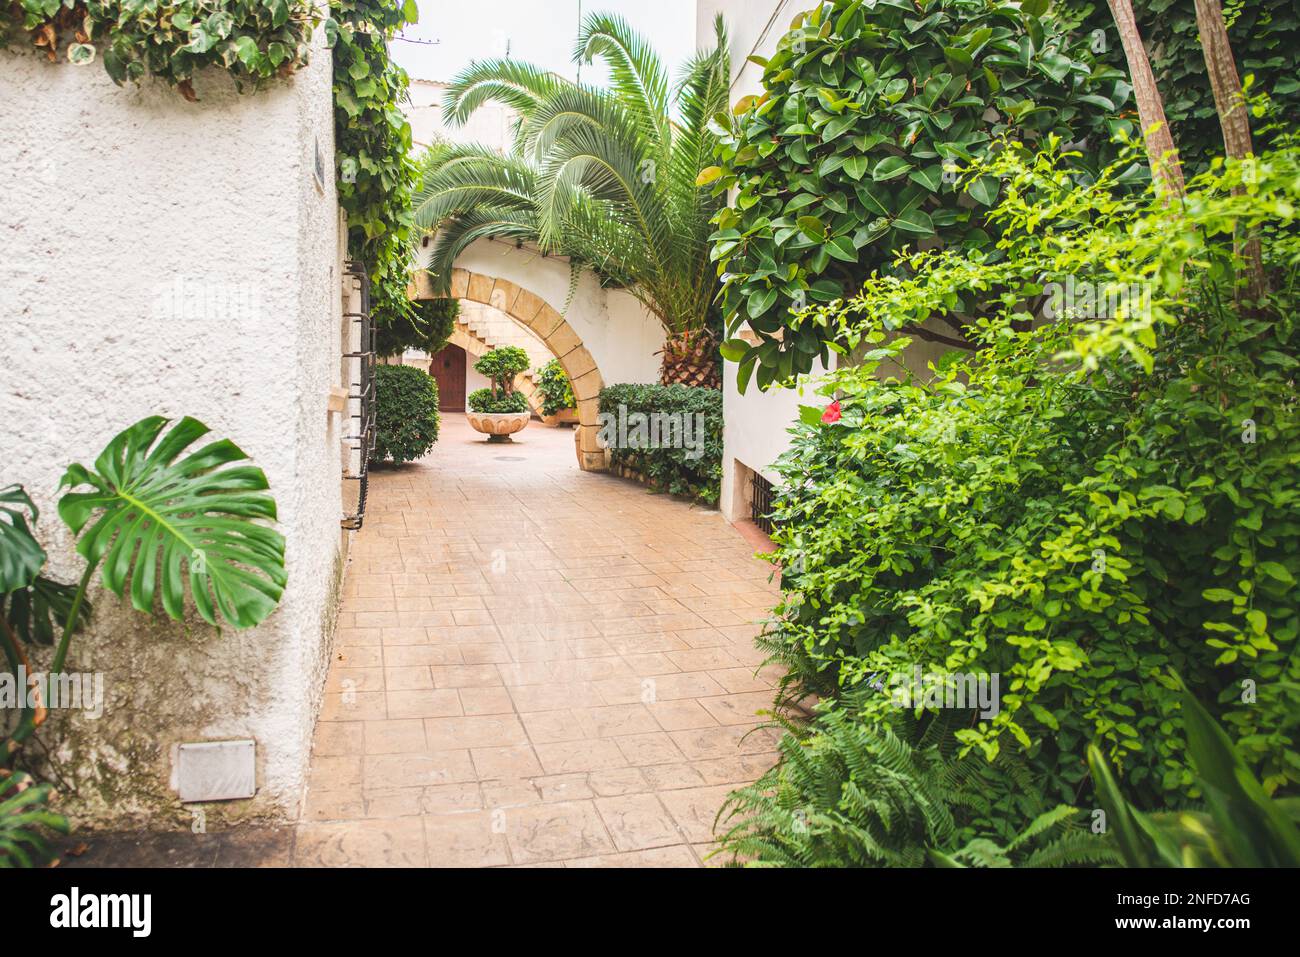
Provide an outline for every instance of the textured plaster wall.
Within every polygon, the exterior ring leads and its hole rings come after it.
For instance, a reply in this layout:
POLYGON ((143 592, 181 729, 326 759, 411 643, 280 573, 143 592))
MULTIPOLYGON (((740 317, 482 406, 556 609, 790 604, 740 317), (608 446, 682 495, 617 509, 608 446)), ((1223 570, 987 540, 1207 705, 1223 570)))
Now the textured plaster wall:
POLYGON ((319 47, 304 73, 265 92, 238 97, 224 74, 202 75, 196 83, 201 102, 189 103, 162 85, 116 88, 98 64, 81 69, 22 53, 0 51, 0 158, 6 179, 0 189, 0 314, 5 315, 5 360, 0 369, 0 484, 24 483, 43 510, 38 529, 57 575, 75 581, 82 567, 54 510, 56 486, 67 462, 91 460, 115 433, 146 415, 195 416, 242 447, 269 476, 287 546, 289 583, 282 604, 267 622, 248 632, 216 631, 198 620, 154 622, 99 588, 92 593, 97 617, 92 633, 75 638, 69 668, 105 674, 106 707, 101 719, 63 712, 41 731, 53 774, 63 785, 65 813, 100 825, 189 826, 191 817, 170 788, 177 743, 252 736, 257 742, 257 797, 204 808, 208 819, 291 815, 300 797, 333 623, 334 599, 343 562, 338 448, 342 422, 327 413, 328 388, 338 382, 341 320, 337 202, 334 194, 330 56, 319 47), (230 285, 256 295, 256 315, 210 303, 206 309, 173 315, 157 307, 159 287, 179 277, 187 290, 230 285), (313 176, 316 143, 324 160, 323 190, 313 176))

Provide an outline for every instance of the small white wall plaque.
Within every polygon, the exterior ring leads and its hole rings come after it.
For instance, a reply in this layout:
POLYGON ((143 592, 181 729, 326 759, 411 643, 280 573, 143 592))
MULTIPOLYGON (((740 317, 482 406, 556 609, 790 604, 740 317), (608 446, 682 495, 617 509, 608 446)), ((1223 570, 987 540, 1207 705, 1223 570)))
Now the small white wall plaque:
POLYGON ((251 798, 255 793, 255 741, 250 740, 186 743, 179 745, 177 775, 179 795, 181 803, 192 803, 251 798))

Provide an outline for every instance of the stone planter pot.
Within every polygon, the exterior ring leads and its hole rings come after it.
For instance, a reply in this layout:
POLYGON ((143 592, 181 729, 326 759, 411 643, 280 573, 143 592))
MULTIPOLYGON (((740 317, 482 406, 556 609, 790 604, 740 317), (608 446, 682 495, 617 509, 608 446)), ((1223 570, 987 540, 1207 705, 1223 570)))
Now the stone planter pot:
POLYGON ((541 417, 542 422, 546 425, 552 427, 558 427, 562 425, 570 425, 575 424, 579 421, 578 414, 576 409, 565 409, 554 415, 541 417))
POLYGON ((488 436, 488 442, 512 442, 511 435, 520 431, 528 425, 531 416, 531 412, 511 413, 479 413, 467 410, 466 418, 473 429, 488 436))

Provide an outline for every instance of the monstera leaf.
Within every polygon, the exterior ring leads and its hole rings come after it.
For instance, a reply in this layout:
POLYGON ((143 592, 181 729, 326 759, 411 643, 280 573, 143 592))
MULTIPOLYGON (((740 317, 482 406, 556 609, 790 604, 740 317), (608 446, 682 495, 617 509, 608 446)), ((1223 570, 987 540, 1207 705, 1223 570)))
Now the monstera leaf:
POLYGON ((53 789, 49 783, 37 783, 23 771, 13 771, 0 786, 0 868, 33 867, 53 863, 54 850, 51 846, 50 832, 67 835, 70 829, 66 818, 48 809, 53 789))
POLYGON ((0 595, 0 614, 9 624, 18 638, 25 643, 50 645, 65 627, 75 607, 77 618, 76 624, 72 631, 81 631, 90 619, 92 610, 90 602, 84 599, 79 604, 76 600, 77 586, 65 584, 43 576, 37 576, 30 585, 6 595, 0 595))
POLYGON ((35 522, 40 513, 21 485, 12 485, 0 490, 0 595, 28 586, 36 578, 46 559, 46 554, 33 536, 29 524, 35 522))
POLYGON ((286 579, 283 536, 258 521, 276 519, 276 506, 263 471, 253 466, 232 464, 247 461, 245 453, 228 440, 214 441, 186 455, 186 449, 211 430, 193 418, 183 418, 163 434, 170 421, 157 416, 143 419, 114 438, 96 460, 93 471, 77 463, 69 467, 59 488, 71 488, 58 502, 59 515, 78 538, 76 549, 94 567, 102 563, 102 583, 121 598, 129 581, 132 606, 150 614, 160 591, 162 607, 173 620, 183 617, 187 577, 194 606, 205 621, 215 625, 220 617, 238 629, 254 626, 269 616, 281 597, 286 579))

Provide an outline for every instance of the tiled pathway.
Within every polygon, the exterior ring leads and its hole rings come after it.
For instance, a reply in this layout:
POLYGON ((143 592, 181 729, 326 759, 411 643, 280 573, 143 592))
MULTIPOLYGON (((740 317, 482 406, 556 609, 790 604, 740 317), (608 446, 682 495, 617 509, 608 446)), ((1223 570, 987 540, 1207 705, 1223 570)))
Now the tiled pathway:
POLYGON ((292 851, 294 864, 443 866, 560 865, 698 866, 709 851, 715 814, 729 791, 772 765, 775 736, 755 713, 771 706, 773 674, 754 672, 763 658, 751 642, 775 595, 768 566, 752 557, 754 549, 715 512, 649 493, 631 482, 577 470, 572 433, 531 423, 514 445, 489 445, 457 415, 446 415, 436 450, 419 464, 373 474, 367 519, 353 546, 336 648, 316 735, 308 793, 292 851))

